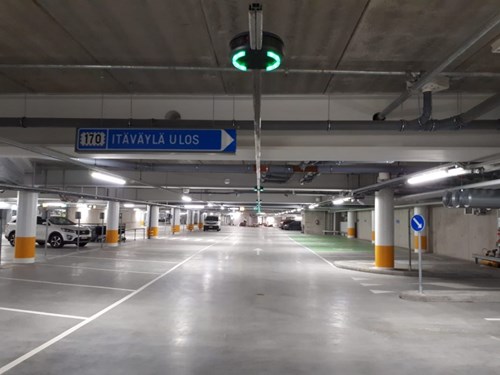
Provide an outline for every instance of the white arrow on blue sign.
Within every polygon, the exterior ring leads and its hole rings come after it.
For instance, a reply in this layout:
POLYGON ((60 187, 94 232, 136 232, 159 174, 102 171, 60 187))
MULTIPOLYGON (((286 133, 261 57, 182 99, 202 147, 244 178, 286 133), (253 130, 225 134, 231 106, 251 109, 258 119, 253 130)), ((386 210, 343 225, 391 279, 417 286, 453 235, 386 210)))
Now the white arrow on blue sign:
POLYGON ((156 152, 211 152, 236 153, 236 129, 230 129, 115 129, 81 128, 77 130, 75 146, 76 152, 156 152))
POLYGON ((420 232, 424 230, 425 226, 425 220, 423 216, 418 214, 415 214, 411 219, 411 228, 416 232, 420 232))

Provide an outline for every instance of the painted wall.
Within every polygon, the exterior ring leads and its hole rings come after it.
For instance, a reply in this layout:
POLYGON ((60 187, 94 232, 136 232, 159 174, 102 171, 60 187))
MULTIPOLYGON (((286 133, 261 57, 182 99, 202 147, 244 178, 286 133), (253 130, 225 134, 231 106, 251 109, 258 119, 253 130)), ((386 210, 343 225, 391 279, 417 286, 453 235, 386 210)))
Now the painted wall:
POLYGON ((303 218, 304 233, 309 234, 316 234, 316 235, 320 234, 322 235, 325 228, 326 222, 326 217, 327 213, 320 211, 305 211, 303 218))
POLYGON ((483 216, 469 215, 465 215, 463 209, 451 209, 443 207, 433 207, 430 211, 430 238, 434 253, 467 260, 472 260, 472 254, 476 253, 480 253, 483 248, 493 249, 497 240, 497 210, 493 210, 488 214, 483 216))
POLYGON ((361 211, 357 212, 357 238, 365 240, 371 241, 371 211, 361 211))

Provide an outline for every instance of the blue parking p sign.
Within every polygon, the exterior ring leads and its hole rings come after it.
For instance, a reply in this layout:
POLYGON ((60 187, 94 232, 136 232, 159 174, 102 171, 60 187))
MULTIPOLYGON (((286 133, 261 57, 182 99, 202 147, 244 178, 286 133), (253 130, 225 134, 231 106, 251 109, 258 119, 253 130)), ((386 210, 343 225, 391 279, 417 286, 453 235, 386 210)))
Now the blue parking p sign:
POLYGON ((418 214, 415 214, 411 219, 411 220, 410 224, 412 229, 416 232, 420 232, 424 230, 425 226, 425 220, 423 216, 418 214))

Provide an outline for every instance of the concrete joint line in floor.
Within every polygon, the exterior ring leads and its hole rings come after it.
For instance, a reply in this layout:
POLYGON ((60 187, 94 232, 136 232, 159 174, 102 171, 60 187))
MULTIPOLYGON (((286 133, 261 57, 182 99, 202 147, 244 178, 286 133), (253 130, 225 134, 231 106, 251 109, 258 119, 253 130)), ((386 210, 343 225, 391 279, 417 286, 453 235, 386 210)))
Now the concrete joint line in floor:
POLYGON ((6 280, 10 280, 24 282, 35 283, 46 284, 66 286, 76 287, 91 288, 111 290, 126 291, 130 292, 135 290, 134 289, 130 289, 110 287, 93 285, 68 283, 56 282, 28 279, 17 278, 5 277, 0 276, 0 279, 6 280))
POLYGON ((21 356, 0 368, 0 375, 3 374, 37 354, 56 343, 90 323, 128 300, 163 278, 183 265, 204 251, 223 241, 231 236, 227 236, 216 242, 201 249, 195 253, 144 285, 138 289, 93 315, 48 341, 27 353, 21 356))
POLYGON ((72 319, 83 320, 87 319, 89 318, 85 317, 70 315, 61 314, 44 312, 31 310, 17 309, 14 308, 0 307, 0 310, 4 311, 8 311, 22 313, 48 316, 66 318, 72 319))

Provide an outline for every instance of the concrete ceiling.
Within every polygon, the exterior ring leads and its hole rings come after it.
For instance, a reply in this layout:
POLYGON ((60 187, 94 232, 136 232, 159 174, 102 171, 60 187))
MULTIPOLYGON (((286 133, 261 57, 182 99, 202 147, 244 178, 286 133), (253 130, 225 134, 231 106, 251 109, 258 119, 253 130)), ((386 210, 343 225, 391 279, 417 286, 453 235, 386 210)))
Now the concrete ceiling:
MULTIPOLYGON (((0 59, 3 64, 101 64, 230 67, 228 43, 234 35, 248 28, 247 10, 248 2, 237 0, 129 0, 71 1, 49 0, 2 0, 0 4, 0 59)), ((498 0, 446 0, 430 2, 410 0, 264 0, 264 29, 281 35, 286 45, 285 69, 342 69, 416 71, 428 70, 462 45, 498 12, 498 0)), ((124 93, 247 94, 251 92, 251 80, 248 74, 235 72, 220 73, 123 70, 62 70, 1 68, 0 73, 0 93, 44 92, 49 93, 124 93)), ((304 94, 338 92, 398 92, 405 88, 405 76, 385 77, 334 76, 324 74, 290 74, 267 74, 263 82, 264 94, 304 94)), ((498 28, 487 35, 475 49, 450 67, 451 71, 500 73, 500 54, 491 54, 490 43, 500 35, 498 28)), ((500 79, 457 78, 452 81, 451 89, 472 92, 493 91, 500 86, 500 79)))

